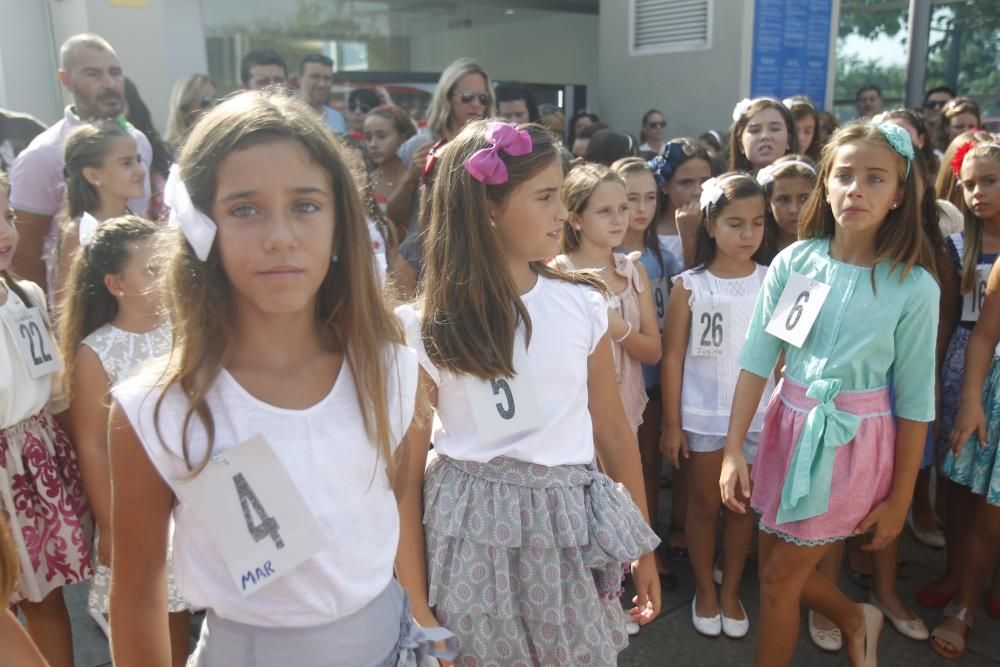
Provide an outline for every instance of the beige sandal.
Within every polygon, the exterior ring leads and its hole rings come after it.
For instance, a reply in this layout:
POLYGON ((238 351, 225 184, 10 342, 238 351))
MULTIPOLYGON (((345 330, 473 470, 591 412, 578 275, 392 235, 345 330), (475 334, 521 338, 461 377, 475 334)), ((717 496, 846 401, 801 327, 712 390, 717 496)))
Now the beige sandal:
POLYGON ((938 625, 931 633, 931 638, 930 642, 933 650, 943 657, 949 659, 956 659, 964 656, 967 650, 967 635, 973 625, 973 615, 969 609, 953 603, 944 610, 944 617, 957 619, 967 627, 965 635, 938 625), (942 646, 941 642, 945 642, 955 648, 950 650, 942 646))

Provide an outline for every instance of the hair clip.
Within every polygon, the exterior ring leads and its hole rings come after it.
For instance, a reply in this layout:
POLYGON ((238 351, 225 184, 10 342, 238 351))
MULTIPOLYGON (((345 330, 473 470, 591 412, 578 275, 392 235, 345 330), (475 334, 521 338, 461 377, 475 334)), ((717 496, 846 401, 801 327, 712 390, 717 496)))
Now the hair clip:
POLYGON ((213 220, 195 207, 185 184, 181 178, 179 166, 175 163, 170 169, 168 178, 164 188, 164 204, 170 208, 168 224, 173 227, 179 227, 198 258, 203 262, 207 260, 217 231, 217 225, 213 220))
POLYGON ((491 121, 486 124, 486 140, 490 145, 486 148, 478 150, 464 162, 465 169, 473 178, 485 184, 496 185, 506 183, 508 179, 508 170, 499 153, 511 156, 523 156, 531 153, 533 145, 530 133, 526 130, 518 130, 515 124, 498 121, 491 121))
POLYGON ((732 114, 733 121, 737 123, 750 108, 752 104, 752 100, 745 98, 735 105, 732 114))
POLYGON ((766 186, 774 181, 774 173, 786 166, 800 166, 811 172, 815 177, 817 174, 816 170, 812 165, 800 160, 787 160, 776 164, 777 163, 773 163, 764 167, 758 172, 756 180, 762 186, 766 186))
POLYGON ((894 151, 906 158, 907 164, 906 177, 908 177, 910 170, 910 164, 915 156, 911 138, 908 132, 900 126, 890 122, 875 123, 875 125, 882 133, 894 151))
POLYGON ((790 110, 797 105, 803 105, 815 110, 815 106, 808 97, 799 95, 801 96, 792 96, 784 98, 782 101, 783 106, 790 110))
POLYGON ((953 157, 950 163, 951 170, 956 179, 959 179, 960 175, 960 170, 966 156, 977 144, 973 141, 967 141, 957 148, 953 157))
POLYGON ((84 212, 80 220, 78 228, 79 242, 80 246, 85 248, 90 246, 97 231, 101 223, 89 213, 84 212))
POLYGON ((717 204, 719 200, 724 194, 721 185, 720 179, 716 178, 710 178, 702 184, 702 189, 700 197, 700 206, 702 210, 706 210, 711 205, 717 204))

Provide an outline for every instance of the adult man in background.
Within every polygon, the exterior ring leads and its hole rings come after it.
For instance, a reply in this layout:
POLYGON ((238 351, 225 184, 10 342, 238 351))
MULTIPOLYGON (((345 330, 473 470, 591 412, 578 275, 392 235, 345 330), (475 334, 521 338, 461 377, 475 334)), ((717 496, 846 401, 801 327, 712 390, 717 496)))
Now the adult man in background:
POLYGON ((940 120, 944 106, 951 100, 958 96, 956 91, 948 86, 939 86, 926 91, 923 103, 923 114, 925 121, 929 124, 937 124, 940 120))
MULTIPOLYGON (((69 38, 61 47, 58 77, 62 87, 73 97, 73 104, 66 108, 62 119, 37 136, 17 158, 10 172, 11 197, 10 202, 17 218, 20 235, 19 248, 14 258, 13 268, 16 273, 43 286, 47 285, 46 269, 58 239, 58 228, 52 221, 63 206, 65 184, 63 151, 66 140, 75 129, 90 121, 115 120, 127 129, 136 142, 142 161, 148 167, 152 159, 151 145, 145 136, 126 121, 123 115, 124 103, 124 72, 116 53, 107 41, 95 34, 78 34, 69 38)), ((129 201, 129 208, 139 215, 147 215, 150 189, 147 173, 144 198, 129 201)))
POLYGON ((526 86, 522 83, 517 81, 497 83, 495 91, 498 107, 498 115, 511 122, 519 124, 531 122, 535 123, 539 122, 540 116, 537 105, 533 96, 526 86))
POLYGON ((321 54, 310 54, 304 58, 301 65, 299 85, 302 97, 323 119, 328 128, 335 133, 341 134, 347 131, 346 124, 343 115, 328 104, 333 78, 333 60, 326 56, 321 54))
POLYGON ((859 88, 856 94, 856 107, 859 118, 870 118, 882 112, 883 108, 883 98, 881 89, 875 84, 870 83, 859 88))
POLYGON ((246 53, 241 60, 241 82, 243 90, 260 90, 270 87, 275 87, 287 89, 287 81, 288 77, 287 66, 283 58, 274 49, 255 49, 246 53))

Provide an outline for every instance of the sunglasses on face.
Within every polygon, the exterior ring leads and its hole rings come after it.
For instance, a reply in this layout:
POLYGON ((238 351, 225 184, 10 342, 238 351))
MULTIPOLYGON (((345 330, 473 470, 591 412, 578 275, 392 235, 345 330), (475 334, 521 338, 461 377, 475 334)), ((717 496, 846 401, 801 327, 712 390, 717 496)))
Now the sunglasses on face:
POLYGON ((648 127, 655 129, 664 129, 667 125, 667 121, 655 121, 647 123, 648 127))
POLYGON ((478 97, 480 104, 488 108, 492 100, 491 96, 487 93, 483 92, 461 91, 457 96, 462 104, 468 104, 478 97))
POLYGON ((357 103, 349 108, 354 112, 358 112, 366 114, 373 108, 369 105, 361 104, 362 103, 357 103))
POLYGON ((941 100, 930 100, 924 103, 924 109, 942 109, 946 105, 947 101, 941 100))

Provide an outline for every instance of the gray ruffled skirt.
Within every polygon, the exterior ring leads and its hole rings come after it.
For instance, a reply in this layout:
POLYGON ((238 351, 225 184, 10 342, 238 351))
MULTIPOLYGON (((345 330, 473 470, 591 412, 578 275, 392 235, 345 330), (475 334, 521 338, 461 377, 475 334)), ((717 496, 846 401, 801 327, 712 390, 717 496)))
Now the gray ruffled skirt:
POLYGON ((426 470, 424 493, 429 602, 440 623, 457 635, 460 667, 530 667, 534 665, 616 665, 618 653, 628 644, 620 601, 623 575, 631 562, 660 543, 624 487, 589 466, 571 465, 547 467, 500 456, 488 463, 466 462, 439 455, 426 470))

